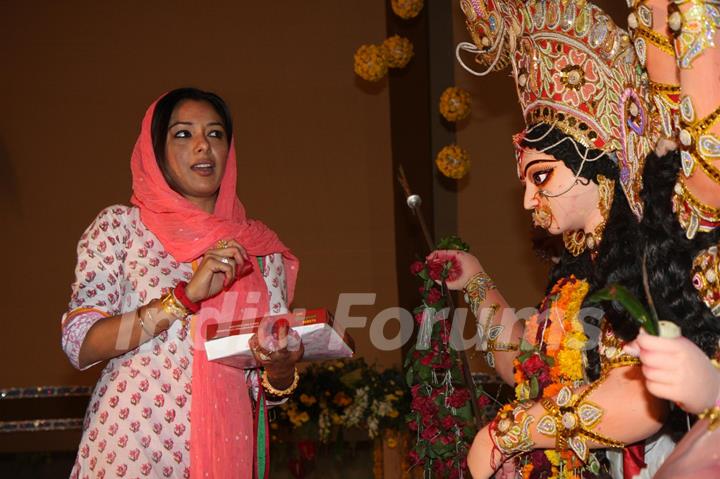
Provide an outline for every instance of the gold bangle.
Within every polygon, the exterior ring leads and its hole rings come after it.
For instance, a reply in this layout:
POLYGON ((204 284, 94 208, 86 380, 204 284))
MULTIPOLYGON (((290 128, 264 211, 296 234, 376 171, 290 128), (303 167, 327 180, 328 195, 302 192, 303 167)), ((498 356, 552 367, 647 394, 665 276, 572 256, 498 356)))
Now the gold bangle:
POLYGON ((161 301, 162 309, 167 313, 173 316, 178 319, 183 319, 187 317, 190 313, 175 296, 172 290, 171 290, 162 297, 161 301))
POLYGON ((675 50, 669 38, 662 35, 654 30, 651 29, 644 26, 638 26, 635 30, 638 36, 643 38, 663 52, 670 56, 675 57, 675 50))
POLYGON ((299 383, 299 373, 296 367, 294 370, 294 375, 292 384, 283 390, 279 390, 272 386, 272 385, 269 381, 267 374, 267 370, 263 371, 261 384, 267 393, 273 396, 280 397, 285 397, 290 395, 294 392, 297 387, 299 383))
POLYGON ((716 405, 707 409, 698 415, 698 419, 708 419, 709 423, 708 426, 708 430, 712 431, 716 429, 720 426, 720 406, 716 405))

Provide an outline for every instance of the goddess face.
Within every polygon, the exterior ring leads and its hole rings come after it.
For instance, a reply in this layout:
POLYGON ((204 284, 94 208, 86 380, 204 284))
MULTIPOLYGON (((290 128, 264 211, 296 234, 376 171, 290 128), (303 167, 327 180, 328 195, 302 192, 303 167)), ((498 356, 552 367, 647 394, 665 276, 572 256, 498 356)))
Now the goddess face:
POLYGON ((518 176, 525 189, 524 200, 524 208, 533 211, 533 220, 536 226, 546 229, 552 235, 580 229, 591 232, 600 215, 598 185, 591 181, 576 175, 565 163, 551 155, 531 148, 524 148, 519 156, 518 167, 518 176))
POLYGON ((229 149, 227 135, 220 116, 210 104, 204 101, 184 100, 176 106, 170 118, 167 136, 165 152, 167 171, 175 189, 187 199, 197 204, 201 204, 216 196, 225 170, 229 149))

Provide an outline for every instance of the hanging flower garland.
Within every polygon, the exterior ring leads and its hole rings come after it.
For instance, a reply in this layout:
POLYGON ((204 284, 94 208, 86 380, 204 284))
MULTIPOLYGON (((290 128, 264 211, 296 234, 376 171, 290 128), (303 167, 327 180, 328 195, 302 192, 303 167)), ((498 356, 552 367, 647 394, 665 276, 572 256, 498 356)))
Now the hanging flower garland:
POLYGON ((456 179, 461 179, 468 173, 471 165, 469 154, 463 149, 456 145, 449 145, 442 148, 438 153, 435 161, 438 168, 442 174, 449 178, 456 179))
POLYGON ((403 19, 410 19, 416 17, 420 13, 423 8, 424 4, 424 0, 391 0, 391 7, 394 13, 398 16, 403 19))
POLYGON ((439 105, 439 110, 441 114, 447 121, 454 122, 467 118, 470 114, 471 110, 471 96, 468 91, 457 87, 448 87, 441 95, 439 105))
POLYGON ((412 58, 414 53, 412 43, 406 38, 397 35, 393 35, 385 40, 382 45, 383 51, 388 67, 393 68, 402 68, 406 66, 412 58))
MULTIPOLYGON (((467 452, 476 432, 471 409, 471 392, 463 382, 459 354, 448 345, 453 320, 445 317, 446 305, 445 298, 436 282, 446 280, 458 274, 456 262, 416 261, 411 267, 411 272, 424 283, 420 288, 422 303, 414 312, 419 329, 417 343, 409 351, 405 363, 407 384, 411 389, 411 413, 407 416, 408 428, 416 433, 417 440, 409 455, 411 467, 422 467, 430 477, 456 478, 468 475, 466 460, 467 452)), ((494 417, 495 411, 479 386, 477 392, 484 422, 488 422, 494 417)), ((452 249, 466 251, 470 248, 457 237, 449 237, 438 244, 438 249, 452 249)))
MULTIPOLYGON (((556 396, 563 386, 578 387, 583 381, 583 364, 582 353, 588 340, 579 318, 579 312, 590 285, 586 281, 571 277, 558 280, 540 306, 540 314, 529 319, 526 323, 526 327, 520 349, 521 353, 514 361, 516 389, 516 398, 520 401, 535 401, 556 396)), ((593 454, 585 465, 580 461, 572 450, 560 451, 549 449, 532 451, 522 459, 522 478, 545 477, 549 479, 559 479, 579 477, 572 472, 586 470, 595 474, 599 474, 600 464, 593 454)), ((513 407, 508 405, 503 408, 513 407)))

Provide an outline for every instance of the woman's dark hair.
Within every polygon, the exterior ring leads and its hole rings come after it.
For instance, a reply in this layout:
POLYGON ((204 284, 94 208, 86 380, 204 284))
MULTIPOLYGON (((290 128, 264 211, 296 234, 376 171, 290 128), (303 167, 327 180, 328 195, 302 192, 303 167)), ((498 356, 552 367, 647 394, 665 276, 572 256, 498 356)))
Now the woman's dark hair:
MULTIPOLYGON (((540 124, 528 133, 520 144, 524 147, 542 150, 560 160, 575 173, 579 175, 578 181, 598 183, 598 174, 615 181, 614 199, 596 258, 593 262, 589 250, 576 257, 564 250, 558 264, 551 270, 548 292, 560 278, 573 275, 588 282, 589 290, 582 308, 595 306, 588 303, 589 295, 611 283, 620 283, 629 288, 642 301, 642 280, 637 260, 637 244, 640 236, 639 225, 629 206, 619 181, 619 169, 611 157, 606 155, 595 160, 582 163, 582 154, 592 159, 601 155, 602 151, 595 149, 588 149, 570 138, 563 141, 568 135, 546 124, 540 124)), ((607 303, 604 307, 604 312, 616 335, 629 340, 637 334, 637 327, 626 312, 607 303)), ((592 378, 598 378, 600 371, 600 364, 597 349, 587 350, 588 366, 588 375, 592 378)), ((587 325, 599 327, 599 319, 588 316, 580 319, 587 325)))
POLYGON ((231 141, 233 128, 232 118, 228 107, 224 100, 215 93, 205 91, 195 88, 187 87, 173 90, 164 95, 157 103, 153 115, 151 125, 151 136, 154 154, 159 167, 163 173, 169 185, 173 186, 167 174, 165 152, 167 134, 171 115, 178 104, 186 100, 204 101, 210 104, 220 117, 225 129, 228 145, 231 141))

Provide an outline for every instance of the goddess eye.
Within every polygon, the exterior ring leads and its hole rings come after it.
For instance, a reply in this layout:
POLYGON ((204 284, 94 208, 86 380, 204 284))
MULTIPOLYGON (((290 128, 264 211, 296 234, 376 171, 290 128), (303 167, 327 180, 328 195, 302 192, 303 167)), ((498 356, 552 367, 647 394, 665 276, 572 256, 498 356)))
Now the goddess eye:
POLYGON ((174 135, 175 138, 189 138, 191 135, 189 131, 187 130, 178 130, 174 135))
POLYGON ((224 132, 221 130, 213 130, 208 133, 208 136, 220 139, 224 138, 224 132))
POLYGON ((550 177, 552 173, 552 169, 547 169, 545 170, 541 170, 533 173, 532 176, 533 183, 537 186, 540 186, 546 183, 550 177))

